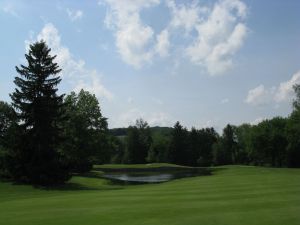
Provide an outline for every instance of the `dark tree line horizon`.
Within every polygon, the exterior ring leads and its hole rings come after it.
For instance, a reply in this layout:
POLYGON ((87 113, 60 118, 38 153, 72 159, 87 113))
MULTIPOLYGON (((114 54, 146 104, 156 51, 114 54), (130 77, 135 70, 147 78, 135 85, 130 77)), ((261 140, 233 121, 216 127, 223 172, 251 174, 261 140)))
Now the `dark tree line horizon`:
POLYGON ((294 86, 296 97, 293 104, 293 111, 287 118, 275 117, 255 125, 245 124, 238 126, 228 124, 220 135, 212 128, 193 129, 189 130, 178 122, 171 128, 150 128, 147 122, 141 118, 136 120, 136 124, 125 129, 117 129, 109 130, 107 120, 102 114, 99 102, 95 95, 83 90, 78 93, 58 94, 58 86, 61 81, 59 74, 61 70, 55 60, 55 56, 51 56, 51 50, 43 40, 30 45, 29 51, 25 56, 28 63, 15 68, 18 74, 14 81, 16 88, 10 95, 12 104, 0 100, 0 177, 18 182, 40 185, 54 185, 63 183, 70 179, 73 173, 89 172, 94 164, 113 163, 137 164, 144 163, 171 163, 189 166, 213 166, 231 164, 237 164, 280 167, 300 167, 300 84, 294 86))

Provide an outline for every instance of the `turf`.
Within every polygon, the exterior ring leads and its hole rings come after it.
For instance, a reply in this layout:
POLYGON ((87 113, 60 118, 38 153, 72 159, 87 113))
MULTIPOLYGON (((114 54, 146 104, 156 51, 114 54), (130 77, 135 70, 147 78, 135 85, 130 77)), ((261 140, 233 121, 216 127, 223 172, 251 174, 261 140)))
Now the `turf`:
POLYGON ((109 225, 113 224, 118 225, 213 225, 296 225, 300 225, 300 169, 282 169, 251 167, 228 166, 215 169, 213 175, 176 180, 166 183, 129 186, 121 186, 113 185, 104 179, 89 177, 74 177, 68 185, 52 189, 40 189, 22 185, 13 185, 9 183, 0 183, 0 225, 109 225))

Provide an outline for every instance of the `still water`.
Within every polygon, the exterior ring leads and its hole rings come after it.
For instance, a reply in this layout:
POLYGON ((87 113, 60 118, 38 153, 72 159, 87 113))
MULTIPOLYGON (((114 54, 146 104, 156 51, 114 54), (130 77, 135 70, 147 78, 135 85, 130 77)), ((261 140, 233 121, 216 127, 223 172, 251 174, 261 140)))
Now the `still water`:
POLYGON ((192 177, 204 175, 203 171, 175 171, 169 172, 163 171, 165 172, 122 172, 104 173, 103 177, 117 183, 139 184, 140 183, 159 183, 169 181, 175 179, 183 178, 188 177, 192 177))

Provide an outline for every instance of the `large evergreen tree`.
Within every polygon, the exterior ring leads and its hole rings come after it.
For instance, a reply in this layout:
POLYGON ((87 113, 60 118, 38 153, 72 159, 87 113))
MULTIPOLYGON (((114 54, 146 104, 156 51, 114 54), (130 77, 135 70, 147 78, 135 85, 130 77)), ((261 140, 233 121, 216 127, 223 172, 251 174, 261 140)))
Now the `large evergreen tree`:
POLYGON ((65 182, 70 176, 67 168, 59 151, 59 147, 61 142, 59 125, 63 112, 62 113, 63 95, 57 95, 57 86, 62 79, 57 75, 61 70, 58 65, 54 62, 55 56, 50 55, 51 50, 43 40, 30 45, 28 54, 25 55, 28 65, 22 65, 16 69, 20 76, 16 77, 14 81, 17 87, 11 95, 13 105, 17 112, 20 128, 21 142, 17 149, 12 156, 12 164, 11 173, 15 179, 34 184, 49 185, 65 182))

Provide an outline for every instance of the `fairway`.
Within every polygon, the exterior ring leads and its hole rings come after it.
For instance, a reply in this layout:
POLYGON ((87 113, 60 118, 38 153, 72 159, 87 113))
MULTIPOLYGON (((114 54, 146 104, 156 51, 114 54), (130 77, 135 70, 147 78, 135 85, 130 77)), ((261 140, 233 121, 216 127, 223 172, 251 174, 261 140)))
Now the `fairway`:
POLYGON ((23 185, 14 185, 4 182, 0 183, 0 225, 7 225, 129 225, 213 225, 300 225, 300 169, 288 169, 235 166, 215 167, 212 175, 174 180, 166 183, 127 186, 113 185, 104 179, 78 176, 71 179, 69 186, 48 190, 35 188, 23 185))

